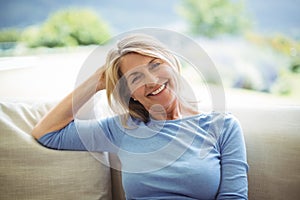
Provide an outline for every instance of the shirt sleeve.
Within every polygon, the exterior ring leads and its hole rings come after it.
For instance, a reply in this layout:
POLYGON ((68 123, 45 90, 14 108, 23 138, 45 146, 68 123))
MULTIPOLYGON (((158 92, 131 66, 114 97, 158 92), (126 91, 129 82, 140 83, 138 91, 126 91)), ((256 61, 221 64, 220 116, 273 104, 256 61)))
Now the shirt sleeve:
POLYGON ((217 198, 218 200, 225 199, 248 199, 248 181, 247 179, 248 167, 246 155, 246 149, 242 129, 239 122, 236 118, 231 115, 228 115, 225 120, 224 125, 224 130, 219 140, 219 144, 221 156, 221 182, 217 198))
MULTIPOLYGON (((72 121, 65 127, 57 131, 51 132, 46 134, 40 138, 39 138, 38 142, 45 146, 49 148, 60 150, 75 150, 82 151, 105 152, 117 152, 118 144, 120 139, 117 134, 113 134, 121 132, 116 130, 111 130, 111 123, 114 123, 114 120, 108 119, 104 120, 78 120, 72 121)), ((112 126, 116 128, 118 126, 112 126)))

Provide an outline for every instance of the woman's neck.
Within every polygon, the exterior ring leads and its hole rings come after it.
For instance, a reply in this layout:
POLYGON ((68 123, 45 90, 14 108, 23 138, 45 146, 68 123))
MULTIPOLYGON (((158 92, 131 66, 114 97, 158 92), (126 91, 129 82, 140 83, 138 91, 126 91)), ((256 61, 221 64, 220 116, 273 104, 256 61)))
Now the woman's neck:
POLYGON ((166 109, 162 106, 158 104, 152 106, 150 110, 149 111, 150 117, 156 120, 171 120, 178 119, 189 116, 199 114, 200 112, 186 105, 177 103, 175 106, 171 107, 170 107, 166 109))

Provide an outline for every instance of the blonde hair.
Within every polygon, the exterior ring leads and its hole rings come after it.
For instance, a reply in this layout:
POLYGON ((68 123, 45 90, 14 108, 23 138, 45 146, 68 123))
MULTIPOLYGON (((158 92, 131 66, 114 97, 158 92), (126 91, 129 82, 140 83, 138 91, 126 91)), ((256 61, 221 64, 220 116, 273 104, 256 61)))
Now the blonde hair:
POLYGON ((177 72, 181 72, 180 71, 181 66, 179 61, 173 53, 164 46, 164 45, 154 38, 148 35, 140 34, 134 34, 128 36, 117 42, 116 47, 112 48, 109 52, 106 59, 106 92, 109 105, 113 111, 123 116, 122 124, 126 126, 126 123, 129 116, 140 120, 146 123, 149 121, 149 113, 140 102, 136 101, 131 98, 131 94, 126 82, 125 78, 122 78, 123 75, 120 69, 121 61, 122 57, 127 54, 132 53, 136 53, 142 55, 148 56, 161 59, 170 64, 170 66, 174 67, 177 72))

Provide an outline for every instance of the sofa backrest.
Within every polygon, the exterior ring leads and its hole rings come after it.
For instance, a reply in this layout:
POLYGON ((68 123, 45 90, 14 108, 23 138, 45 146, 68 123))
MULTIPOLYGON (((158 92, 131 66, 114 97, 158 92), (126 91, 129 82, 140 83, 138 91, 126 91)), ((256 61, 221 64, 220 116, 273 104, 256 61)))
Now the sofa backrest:
POLYGON ((231 109, 232 113, 240 120, 244 133, 247 150, 248 162, 250 167, 248 176, 249 182, 249 199, 254 199, 291 200, 300 198, 300 107, 279 106, 275 107, 261 106, 256 107, 252 106, 247 108, 237 108, 231 109))

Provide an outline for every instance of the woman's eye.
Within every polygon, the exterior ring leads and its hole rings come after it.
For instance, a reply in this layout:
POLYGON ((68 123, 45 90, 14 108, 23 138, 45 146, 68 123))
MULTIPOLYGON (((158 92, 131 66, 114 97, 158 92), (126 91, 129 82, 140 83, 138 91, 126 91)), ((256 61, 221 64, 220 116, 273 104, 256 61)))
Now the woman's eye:
POLYGON ((154 69, 158 67, 161 63, 159 62, 155 62, 150 64, 150 69, 154 69))
POLYGON ((142 76, 143 75, 136 75, 132 78, 131 83, 133 84, 137 83, 141 80, 142 76))

